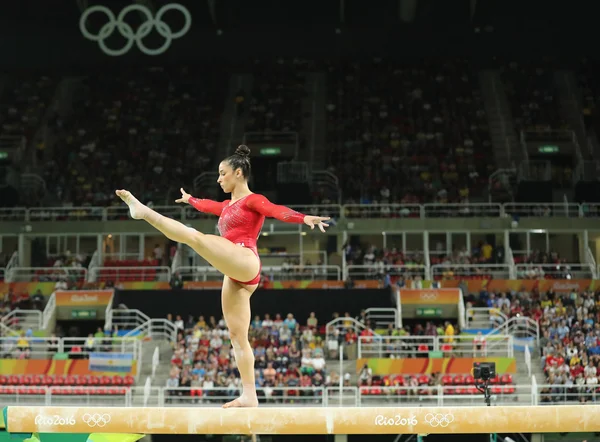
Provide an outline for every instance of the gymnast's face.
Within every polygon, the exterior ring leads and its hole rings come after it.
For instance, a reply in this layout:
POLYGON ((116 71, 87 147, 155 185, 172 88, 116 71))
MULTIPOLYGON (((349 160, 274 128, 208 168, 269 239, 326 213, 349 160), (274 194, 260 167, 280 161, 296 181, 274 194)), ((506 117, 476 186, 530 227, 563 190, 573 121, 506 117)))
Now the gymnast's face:
POLYGON ((229 163, 224 161, 219 164, 219 177, 217 181, 220 185, 225 193, 230 193, 234 190, 238 183, 242 182, 244 178, 242 174, 241 169, 233 170, 229 163))

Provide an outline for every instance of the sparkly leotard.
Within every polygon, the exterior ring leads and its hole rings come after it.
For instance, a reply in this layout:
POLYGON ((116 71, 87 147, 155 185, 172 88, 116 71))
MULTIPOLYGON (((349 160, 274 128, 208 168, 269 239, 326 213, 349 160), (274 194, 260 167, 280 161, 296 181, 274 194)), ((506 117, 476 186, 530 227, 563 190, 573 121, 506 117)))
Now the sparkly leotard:
MULTIPOLYGON (((221 236, 240 246, 251 249, 258 258, 257 240, 264 223, 265 217, 271 217, 285 222, 303 224, 305 215, 283 206, 273 204, 265 196, 258 194, 251 194, 232 203, 229 199, 221 202, 190 197, 188 202, 197 210, 205 213, 209 213, 219 216, 218 226, 221 236)), ((235 281, 248 285, 257 284, 260 280, 260 268, 259 273, 253 280, 245 282, 235 281)))

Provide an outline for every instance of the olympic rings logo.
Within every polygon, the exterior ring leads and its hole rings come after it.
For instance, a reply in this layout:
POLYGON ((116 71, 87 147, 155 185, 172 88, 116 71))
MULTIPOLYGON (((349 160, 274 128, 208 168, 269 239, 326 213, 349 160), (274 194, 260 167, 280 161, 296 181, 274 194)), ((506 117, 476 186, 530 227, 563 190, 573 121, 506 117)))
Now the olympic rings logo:
POLYGON ((423 420, 432 427, 446 427, 455 420, 453 414, 438 414, 428 413, 423 420))
POLYGON ((420 299, 425 300, 433 300, 437 299, 438 295, 436 293, 430 292, 423 292, 425 293, 420 293, 420 299))
POLYGON ((82 421, 90 427, 103 427, 107 425, 111 420, 111 416, 107 414, 91 414, 87 413, 82 416, 82 421))
POLYGON ((161 7, 153 18, 152 13, 145 5, 133 4, 124 8, 116 18, 113 12, 105 6, 98 5, 87 8, 80 17, 79 25, 84 38, 98 42, 99 46, 106 55, 113 56, 120 56, 126 54, 135 43, 141 52, 147 55, 154 56, 162 54, 170 47, 172 40, 183 36, 190 30, 192 19, 189 10, 181 4, 171 3, 161 7), (181 30, 173 32, 170 26, 162 20, 164 14, 171 10, 181 11, 185 21, 181 30), (107 16, 108 22, 101 27, 97 34, 92 34, 87 28, 87 18, 95 12, 101 12, 107 16), (165 39, 163 45, 155 49, 148 48, 142 40, 154 29, 165 39), (113 34, 116 29, 127 41, 121 49, 112 49, 107 46, 105 40, 113 34), (134 33, 132 26, 124 21, 126 15, 136 10, 143 15, 145 20, 134 33))

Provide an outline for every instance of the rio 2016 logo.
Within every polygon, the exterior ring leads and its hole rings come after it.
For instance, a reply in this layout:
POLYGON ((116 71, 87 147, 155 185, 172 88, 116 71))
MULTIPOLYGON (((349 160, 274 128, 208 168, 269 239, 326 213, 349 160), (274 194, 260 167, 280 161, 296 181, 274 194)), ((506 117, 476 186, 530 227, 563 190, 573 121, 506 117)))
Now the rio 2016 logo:
POLYGON ((417 425, 418 422, 415 416, 405 417, 400 416, 402 415, 396 415, 392 417, 388 417, 381 415, 377 415, 375 419, 375 426, 408 426, 417 425))
POLYGON ((54 426, 63 426, 67 425, 71 426, 76 424, 74 416, 65 417, 57 415, 48 416, 42 415, 37 415, 35 418, 35 425, 54 426))

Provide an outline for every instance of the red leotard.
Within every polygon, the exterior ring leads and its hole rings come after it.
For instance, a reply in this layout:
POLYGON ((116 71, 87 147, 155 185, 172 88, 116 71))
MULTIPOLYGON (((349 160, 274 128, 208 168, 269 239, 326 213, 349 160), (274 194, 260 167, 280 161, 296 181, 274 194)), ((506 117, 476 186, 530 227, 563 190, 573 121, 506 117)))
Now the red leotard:
MULTIPOLYGON (((218 227, 221 235, 235 244, 251 249, 258 258, 257 241, 266 216, 285 222, 303 224, 305 215, 284 206, 272 204, 265 196, 258 194, 251 194, 232 203, 228 200, 221 202, 190 197, 188 202, 197 210, 205 213, 209 213, 219 216, 218 227)), ((259 273, 253 280, 246 282, 234 281, 249 285, 257 284, 260 280, 260 268, 259 273)))

